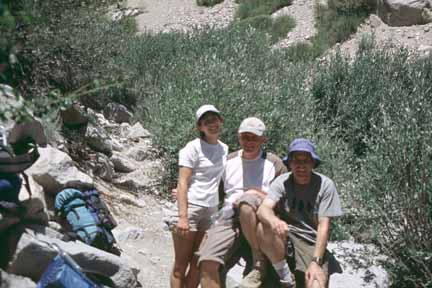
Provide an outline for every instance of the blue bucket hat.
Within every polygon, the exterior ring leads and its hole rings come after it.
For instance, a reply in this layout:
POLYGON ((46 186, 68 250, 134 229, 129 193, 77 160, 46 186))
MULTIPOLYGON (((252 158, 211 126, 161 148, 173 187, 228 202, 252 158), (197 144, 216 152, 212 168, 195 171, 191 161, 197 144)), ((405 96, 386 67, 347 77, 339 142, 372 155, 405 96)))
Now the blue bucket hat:
POLYGON ((287 164, 289 160, 289 155, 293 152, 306 152, 310 153, 310 154, 313 159, 315 163, 315 167, 316 167, 320 164, 321 160, 319 156, 317 155, 315 151, 315 147, 312 143, 312 142, 307 139, 301 138, 297 138, 292 141, 288 147, 288 154, 284 160, 287 164))

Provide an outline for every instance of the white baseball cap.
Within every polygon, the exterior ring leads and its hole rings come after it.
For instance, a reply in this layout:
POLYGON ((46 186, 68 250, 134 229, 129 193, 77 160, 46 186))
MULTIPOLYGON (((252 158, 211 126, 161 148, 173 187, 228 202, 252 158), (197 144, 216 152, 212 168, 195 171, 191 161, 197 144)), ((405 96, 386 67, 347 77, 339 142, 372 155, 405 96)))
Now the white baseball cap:
POLYGON ((219 110, 217 110, 213 105, 205 104, 207 105, 202 105, 196 112, 196 121, 198 122, 201 117, 206 113, 209 112, 213 112, 219 114, 220 114, 219 110))
POLYGON ((241 122, 238 132, 238 133, 242 133, 249 132, 254 134, 258 136, 263 136, 266 129, 265 125, 262 120, 259 119, 255 117, 250 117, 245 119, 241 122))

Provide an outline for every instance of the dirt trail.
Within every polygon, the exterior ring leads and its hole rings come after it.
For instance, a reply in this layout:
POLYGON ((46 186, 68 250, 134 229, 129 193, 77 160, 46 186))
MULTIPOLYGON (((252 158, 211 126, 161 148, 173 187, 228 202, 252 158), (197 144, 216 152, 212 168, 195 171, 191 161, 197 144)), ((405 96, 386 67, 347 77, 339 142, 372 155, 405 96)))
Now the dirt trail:
POLYGON ((195 26, 209 25, 221 27, 229 24, 233 18, 234 13, 237 5, 233 0, 226 0, 212 8, 196 6, 196 0, 128 0, 128 6, 132 8, 139 8, 144 12, 137 16, 138 29, 141 33, 145 31, 154 32, 183 31, 191 30, 195 26))

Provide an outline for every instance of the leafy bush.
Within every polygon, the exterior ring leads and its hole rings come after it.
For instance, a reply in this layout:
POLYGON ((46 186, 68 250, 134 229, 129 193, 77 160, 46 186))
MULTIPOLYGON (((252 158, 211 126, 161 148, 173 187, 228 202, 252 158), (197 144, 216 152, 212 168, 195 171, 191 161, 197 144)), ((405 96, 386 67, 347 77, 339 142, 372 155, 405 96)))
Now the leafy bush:
MULTIPOLYGON (((113 23, 104 16, 107 11, 105 6, 116 1, 103 1, 96 3, 92 1, 80 1, 54 0, 52 1, 27 1, 25 9, 31 20, 26 28, 21 50, 17 54, 18 67, 14 81, 6 81, 13 86, 17 87, 25 98, 29 99, 48 94, 53 90, 59 90, 62 94, 72 92, 85 86, 91 89, 122 81, 127 74, 119 70, 112 63, 111 59, 122 52, 122 46, 127 37, 132 37, 136 30, 133 23, 129 18, 117 23, 113 23), (90 84, 99 79, 99 85, 90 84)), ((119 92, 124 96, 124 88, 117 86, 115 88, 102 90, 97 93, 87 94, 81 100, 92 107, 101 108, 107 102, 119 96, 119 92)))
POLYGON ((351 214, 355 216, 355 225, 351 226, 350 233, 358 239, 372 241, 378 244, 385 253, 395 260, 387 263, 391 268, 395 287, 429 287, 432 261, 432 219, 431 215, 432 205, 432 142, 431 123, 432 119, 431 100, 432 58, 418 60, 403 49, 391 47, 381 50, 374 48, 373 43, 364 43, 353 62, 338 55, 330 61, 319 66, 314 77, 312 92, 318 101, 317 106, 320 112, 320 122, 334 131, 338 139, 342 139, 353 153, 353 165, 349 168, 353 174, 353 181, 341 181, 350 188, 347 199, 351 199, 351 214))
POLYGON ((210 7, 220 3, 224 1, 222 0, 197 0, 197 5, 200 6, 205 6, 210 7))
POLYGON ((288 34, 288 32, 292 30, 295 26, 295 20, 291 17, 286 15, 284 16, 280 16, 274 19, 272 24, 271 35, 271 42, 274 43, 283 38, 288 34))
POLYGON ((292 3, 292 0, 238 0, 239 5, 238 9, 236 13, 236 18, 244 19, 261 15, 269 15, 273 13, 279 9, 289 5, 292 3))
POLYGON ((250 26, 259 31, 264 32, 268 34, 270 38, 270 43, 272 44, 276 42, 286 36, 290 30, 292 30, 295 26, 295 22, 293 18, 289 16, 281 16, 274 19, 268 15, 257 15, 259 16, 250 17, 243 20, 239 20, 233 24, 245 27, 246 28, 250 26))
POLYGON ((234 26, 225 30, 210 29, 189 34, 174 34, 143 35, 129 42, 128 48, 123 55, 124 66, 137 76, 132 85, 147 91, 138 102, 141 117, 154 135, 154 141, 168 154, 170 161, 171 181, 175 181, 177 153, 182 146, 196 135, 194 113, 199 106, 205 103, 212 103, 221 110, 225 118, 224 129, 221 139, 228 143, 232 150, 237 148, 237 132, 238 126, 243 118, 254 115, 262 118, 268 127, 269 140, 265 146, 281 154, 285 149, 285 145, 296 135, 311 136, 312 122, 311 106, 307 105, 309 96, 305 95, 304 82, 307 64, 295 66, 285 63, 282 51, 272 51, 268 44, 268 38, 264 33, 256 32, 244 27, 234 26))

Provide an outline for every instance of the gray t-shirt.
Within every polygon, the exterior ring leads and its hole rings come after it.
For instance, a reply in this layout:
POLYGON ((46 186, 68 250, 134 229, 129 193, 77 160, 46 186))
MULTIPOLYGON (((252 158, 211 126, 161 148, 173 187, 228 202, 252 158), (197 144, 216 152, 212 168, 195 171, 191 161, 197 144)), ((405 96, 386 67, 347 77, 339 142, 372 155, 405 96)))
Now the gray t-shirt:
POLYGON ((290 231, 313 241, 316 239, 316 233, 319 217, 336 217, 342 215, 340 200, 334 183, 331 179, 324 175, 314 172, 312 174, 311 182, 305 186, 296 185, 291 172, 281 175, 272 182, 267 198, 277 202, 277 206, 276 211, 283 220, 290 224, 290 231))

